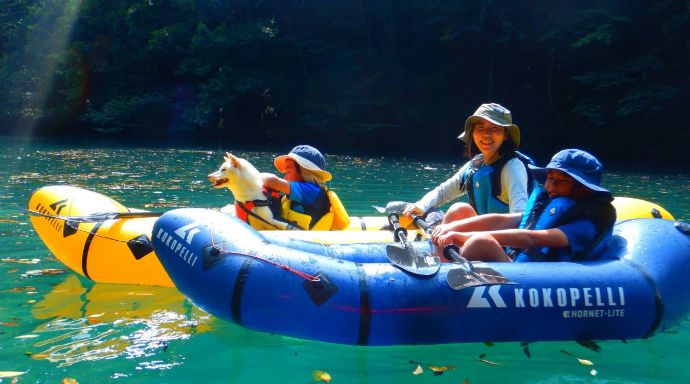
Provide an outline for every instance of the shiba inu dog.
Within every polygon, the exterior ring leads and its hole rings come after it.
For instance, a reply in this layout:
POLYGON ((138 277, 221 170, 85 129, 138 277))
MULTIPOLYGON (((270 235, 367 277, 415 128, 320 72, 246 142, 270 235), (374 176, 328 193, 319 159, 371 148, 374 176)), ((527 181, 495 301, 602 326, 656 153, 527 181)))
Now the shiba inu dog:
POLYGON ((228 188, 232 193, 235 199, 235 215, 242 219, 257 229, 292 229, 293 227, 288 223, 275 219, 266 195, 263 191, 263 185, 260 172, 248 161, 225 152, 224 161, 218 170, 207 176, 214 188, 228 188))

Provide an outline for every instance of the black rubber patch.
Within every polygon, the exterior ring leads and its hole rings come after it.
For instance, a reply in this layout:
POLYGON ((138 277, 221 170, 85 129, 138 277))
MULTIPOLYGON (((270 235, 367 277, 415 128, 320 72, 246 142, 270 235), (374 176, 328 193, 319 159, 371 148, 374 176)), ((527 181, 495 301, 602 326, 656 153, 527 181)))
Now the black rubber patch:
POLYGON ((65 220, 65 221, 63 225, 63 237, 67 237, 72 235, 75 234, 78 230, 79 223, 75 221, 65 220))
POLYGON ((650 211, 651 214, 653 218, 662 218, 662 216, 659 210, 655 208, 652 208, 650 211))
POLYGON ((303 286, 306 291, 315 305, 319 306, 324 303, 338 291, 338 287, 333 283, 330 280, 324 273, 318 272, 316 276, 321 280, 317 281, 305 281, 303 286))
POLYGON ((202 249, 203 270, 207 270, 223 262, 227 254, 223 253, 221 248, 216 245, 210 245, 202 249))
POLYGON ((149 254, 153 252, 153 247, 147 235, 141 234, 135 238, 128 241, 127 245, 136 260, 138 260, 149 254))
POLYGON ((677 230, 686 235, 690 235, 690 225, 680 222, 674 222, 674 226, 677 230))

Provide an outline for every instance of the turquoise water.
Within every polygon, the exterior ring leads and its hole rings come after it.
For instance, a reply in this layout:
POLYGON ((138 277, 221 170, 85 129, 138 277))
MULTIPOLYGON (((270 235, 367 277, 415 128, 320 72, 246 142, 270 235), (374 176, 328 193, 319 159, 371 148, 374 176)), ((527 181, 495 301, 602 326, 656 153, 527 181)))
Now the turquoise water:
MULTIPOLYGON (((310 383, 314 369, 329 372, 333 383, 506 383, 675 383, 690 382, 686 351, 690 340, 690 326, 684 321, 676 331, 641 340, 600 342, 601 352, 595 352, 573 343, 537 342, 528 345, 529 356, 518 343, 388 347, 355 347, 301 340, 250 331, 217 319, 193 307, 175 289, 92 283, 63 267, 42 244, 23 212, 32 190, 48 184, 71 184, 103 193, 131 207, 162 210, 180 207, 219 207, 232 201, 229 192, 212 189, 205 177, 221 163, 221 150, 138 149, 71 147, 43 143, 0 143, 0 177, 5 180, 0 197, 0 371, 23 371, 18 383, 57 383, 69 377, 81 382, 160 383, 208 382, 213 383, 310 383), (409 361, 456 368, 436 377, 427 368, 419 377, 412 374, 416 366, 409 361), (587 367, 562 351, 595 363, 587 367)), ((412 162, 401 159, 337 156, 329 156, 329 166, 336 176, 331 184, 353 215, 374 215, 371 204, 382 205, 391 200, 414 200, 451 174, 460 165, 447 162, 412 162)), ((630 196, 657 202, 683 221, 690 221, 690 175, 677 173, 644 174, 633 172, 610 172, 604 183, 618 196, 630 196)), ((260 170, 271 170, 274 153, 235 152, 253 162, 260 170)), ((432 324, 437 327, 453 327, 453 324, 432 324)))

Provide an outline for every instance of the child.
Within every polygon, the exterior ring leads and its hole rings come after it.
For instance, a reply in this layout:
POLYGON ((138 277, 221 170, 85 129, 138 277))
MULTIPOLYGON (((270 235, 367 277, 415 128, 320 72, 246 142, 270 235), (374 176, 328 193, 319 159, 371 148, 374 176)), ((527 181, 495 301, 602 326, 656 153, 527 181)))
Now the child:
POLYGON ((278 171, 285 174, 283 179, 273 174, 267 173, 261 174, 264 186, 286 195, 282 203, 281 217, 291 222, 295 222, 298 226, 304 229, 310 229, 323 216, 330 210, 330 204, 324 183, 330 181, 332 176, 326 169, 325 157, 315 148, 308 145, 298 145, 291 150, 289 154, 278 156, 273 162, 278 171))
POLYGON ((498 104, 483 104, 465 121, 464 130, 458 137, 469 146, 469 154, 474 157, 460 168, 457 173, 428 193, 416 203, 408 205, 404 212, 406 216, 423 215, 430 209, 439 207, 467 193, 469 203, 456 203, 451 206, 442 221, 447 223, 480 214, 493 213, 523 212, 531 189, 532 182, 529 178, 527 164, 532 163, 530 159, 516 151, 520 143, 520 131, 518 126, 512 123, 511 111, 498 104))
POLYGON ((462 256, 469 260, 526 262, 531 261, 574 261, 595 258, 609 240, 616 219, 615 210, 611 204, 612 194, 600 185, 603 169, 601 163, 589 153, 576 149, 567 149, 556 153, 545 168, 530 166, 532 176, 544 186, 532 192, 525 213, 495 214, 479 216, 456 222, 444 230, 435 231, 431 237, 438 248, 450 244, 462 246, 462 256), (503 247, 509 247, 506 252, 503 247))

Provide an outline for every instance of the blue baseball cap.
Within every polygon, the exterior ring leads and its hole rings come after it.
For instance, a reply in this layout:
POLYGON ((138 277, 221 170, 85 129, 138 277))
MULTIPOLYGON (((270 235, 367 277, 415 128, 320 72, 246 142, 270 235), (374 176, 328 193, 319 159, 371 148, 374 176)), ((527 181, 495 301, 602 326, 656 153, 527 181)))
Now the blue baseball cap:
POLYGON ((274 165, 281 173, 285 173, 285 163, 287 159, 291 159, 298 163, 300 167, 309 170, 315 174, 324 182, 330 181, 332 179, 332 175, 326 170, 326 162, 324 156, 314 147, 307 145, 298 145, 291 150, 289 154, 278 156, 274 161, 274 165))
POLYGON ((546 167, 542 168, 531 165, 528 165, 534 178, 543 185, 549 170, 557 170, 567 174, 592 191, 598 192, 611 193, 600 185, 603 174, 603 166, 596 157, 585 151, 578 149, 564 149, 554 155, 546 167))

